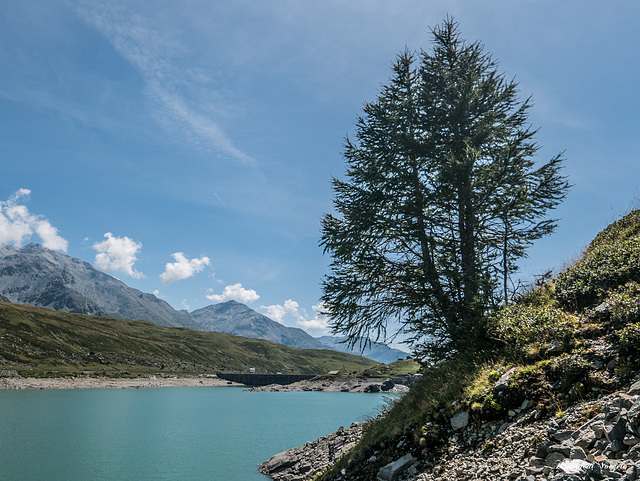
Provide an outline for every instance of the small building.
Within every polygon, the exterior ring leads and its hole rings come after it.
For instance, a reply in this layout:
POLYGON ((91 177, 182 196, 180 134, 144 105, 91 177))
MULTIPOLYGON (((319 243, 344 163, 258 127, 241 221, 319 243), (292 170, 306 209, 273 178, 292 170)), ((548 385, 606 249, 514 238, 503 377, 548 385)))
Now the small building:
POLYGON ((340 371, 336 370, 335 371, 331 371, 327 374, 334 376, 336 376, 340 374, 340 371))
POLYGON ((256 369, 254 368, 249 368, 249 373, 255 373, 256 371, 256 369))

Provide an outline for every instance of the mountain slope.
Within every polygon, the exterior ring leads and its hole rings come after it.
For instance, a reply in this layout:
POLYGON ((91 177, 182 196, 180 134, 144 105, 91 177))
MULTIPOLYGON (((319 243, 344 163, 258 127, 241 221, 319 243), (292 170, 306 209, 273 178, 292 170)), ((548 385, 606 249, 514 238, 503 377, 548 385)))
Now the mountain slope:
POLYGON ((14 370, 23 376, 75 375, 84 372, 112 376, 162 373, 187 375, 225 371, 245 372, 251 367, 262 373, 320 374, 333 370, 359 370, 373 366, 374 362, 365 358, 327 350, 309 350, 297 349, 265 341, 238 337, 223 333, 170 328, 143 321, 134 321, 61 312, 36 307, 0 302, 0 370, 14 370))
MULTIPOLYGON (((397 349, 388 347, 387 345, 380 343, 373 343, 363 351, 361 355, 385 364, 388 364, 400 359, 406 359, 410 354, 407 352, 397 349)), ((348 348, 346 344, 342 343, 346 338, 330 336, 324 336, 317 338, 321 343, 332 349, 347 353, 356 354, 360 354, 357 348, 354 350, 348 348)))
POLYGON ((229 301, 222 303, 208 306, 189 313, 192 319, 207 330, 227 333, 235 335, 257 339, 263 339, 293 347, 308 349, 326 349, 330 348, 300 329, 285 326, 251 309, 247 306, 235 301, 229 301))
POLYGON ((21 248, 9 246, 0 246, 0 295, 12 302, 48 308, 65 312, 81 313, 91 315, 143 320, 166 326, 200 328, 189 316, 175 310, 167 303, 151 295, 129 287, 115 278, 97 270, 84 261, 45 248, 37 244, 30 244, 21 248))

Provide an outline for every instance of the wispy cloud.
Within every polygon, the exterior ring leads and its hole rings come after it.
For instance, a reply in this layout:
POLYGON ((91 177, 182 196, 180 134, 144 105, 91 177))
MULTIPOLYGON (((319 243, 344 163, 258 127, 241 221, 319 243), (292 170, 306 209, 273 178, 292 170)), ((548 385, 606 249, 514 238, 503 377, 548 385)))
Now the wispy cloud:
POLYGON ((176 262, 172 263, 166 263, 165 270, 160 276, 163 284, 167 285, 178 280, 183 280, 191 277, 202 271, 205 267, 210 265, 210 259, 205 256, 199 258, 189 259, 181 252, 172 253, 172 256, 176 262))
POLYGON ((137 254, 142 250, 142 244, 135 241, 128 237, 115 237, 112 233, 108 232, 103 236, 107 239, 101 242, 94 243, 93 247, 98 253, 95 257, 95 264, 97 268, 107 271, 120 272, 124 273, 135 279, 140 279, 145 277, 143 273, 136 271, 133 266, 137 259, 137 254))
POLYGON ((43 246, 49 249, 66 252, 68 248, 68 242, 58 234, 57 229, 47 220, 41 216, 32 214, 24 204, 29 198, 31 191, 28 189, 21 188, 6 201, 0 201, 0 244, 12 244, 19 246, 34 234, 38 235, 42 241, 43 246))
POLYGON ((205 296, 210 300, 214 302, 223 302, 231 300, 235 300, 242 303, 251 303, 259 299, 260 297, 254 289, 245 289, 240 282, 236 284, 230 285, 225 287, 222 294, 212 294, 205 296))
POLYGON ((221 112, 222 106, 216 103, 216 93, 208 81, 208 76, 194 68, 181 64, 181 58, 188 49, 181 44, 180 35, 156 18, 140 15, 111 3, 97 2, 88 2, 77 8, 80 18, 103 34, 121 56, 139 71, 145 84, 144 91, 157 108, 160 122, 170 128, 179 132, 194 144, 218 151, 241 163, 253 163, 252 158, 236 147, 225 131, 216 112, 221 112))

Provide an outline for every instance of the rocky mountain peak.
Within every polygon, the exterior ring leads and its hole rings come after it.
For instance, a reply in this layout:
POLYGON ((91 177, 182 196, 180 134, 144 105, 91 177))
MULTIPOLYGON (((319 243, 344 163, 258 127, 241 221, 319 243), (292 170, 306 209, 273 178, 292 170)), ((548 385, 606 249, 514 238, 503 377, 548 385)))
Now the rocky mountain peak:
POLYGON ((200 328, 190 317, 173 309, 170 305, 154 296, 129 287, 119 280, 94 268, 87 262, 46 248, 38 244, 29 244, 21 248, 5 245, 0 247, 0 294, 11 302, 48 308, 60 311, 147 321, 166 326, 200 328))

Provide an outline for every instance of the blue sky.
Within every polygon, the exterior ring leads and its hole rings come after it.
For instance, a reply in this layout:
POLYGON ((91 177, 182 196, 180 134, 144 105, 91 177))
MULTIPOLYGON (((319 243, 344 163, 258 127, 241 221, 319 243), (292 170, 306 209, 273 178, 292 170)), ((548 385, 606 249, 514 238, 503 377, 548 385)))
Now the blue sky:
POLYGON ((482 41, 507 77, 519 81, 522 98, 532 95, 531 123, 539 128, 540 162, 565 150, 566 174, 574 187, 555 215, 561 219, 557 233, 535 244, 521 268, 527 277, 575 258, 599 230, 640 202, 639 103, 640 3, 633 1, 433 1, 415 0, 283 1, 23 1, 0 0, 0 243, 20 245, 36 241, 85 260, 144 292, 154 292, 176 308, 192 310, 232 297, 284 323, 320 335, 326 320, 314 311, 329 261, 318 246, 320 216, 331 209, 331 177, 343 175, 342 145, 365 101, 371 101, 390 75, 393 58, 404 49, 430 49, 430 29, 450 14, 459 22, 463 38, 482 41))

